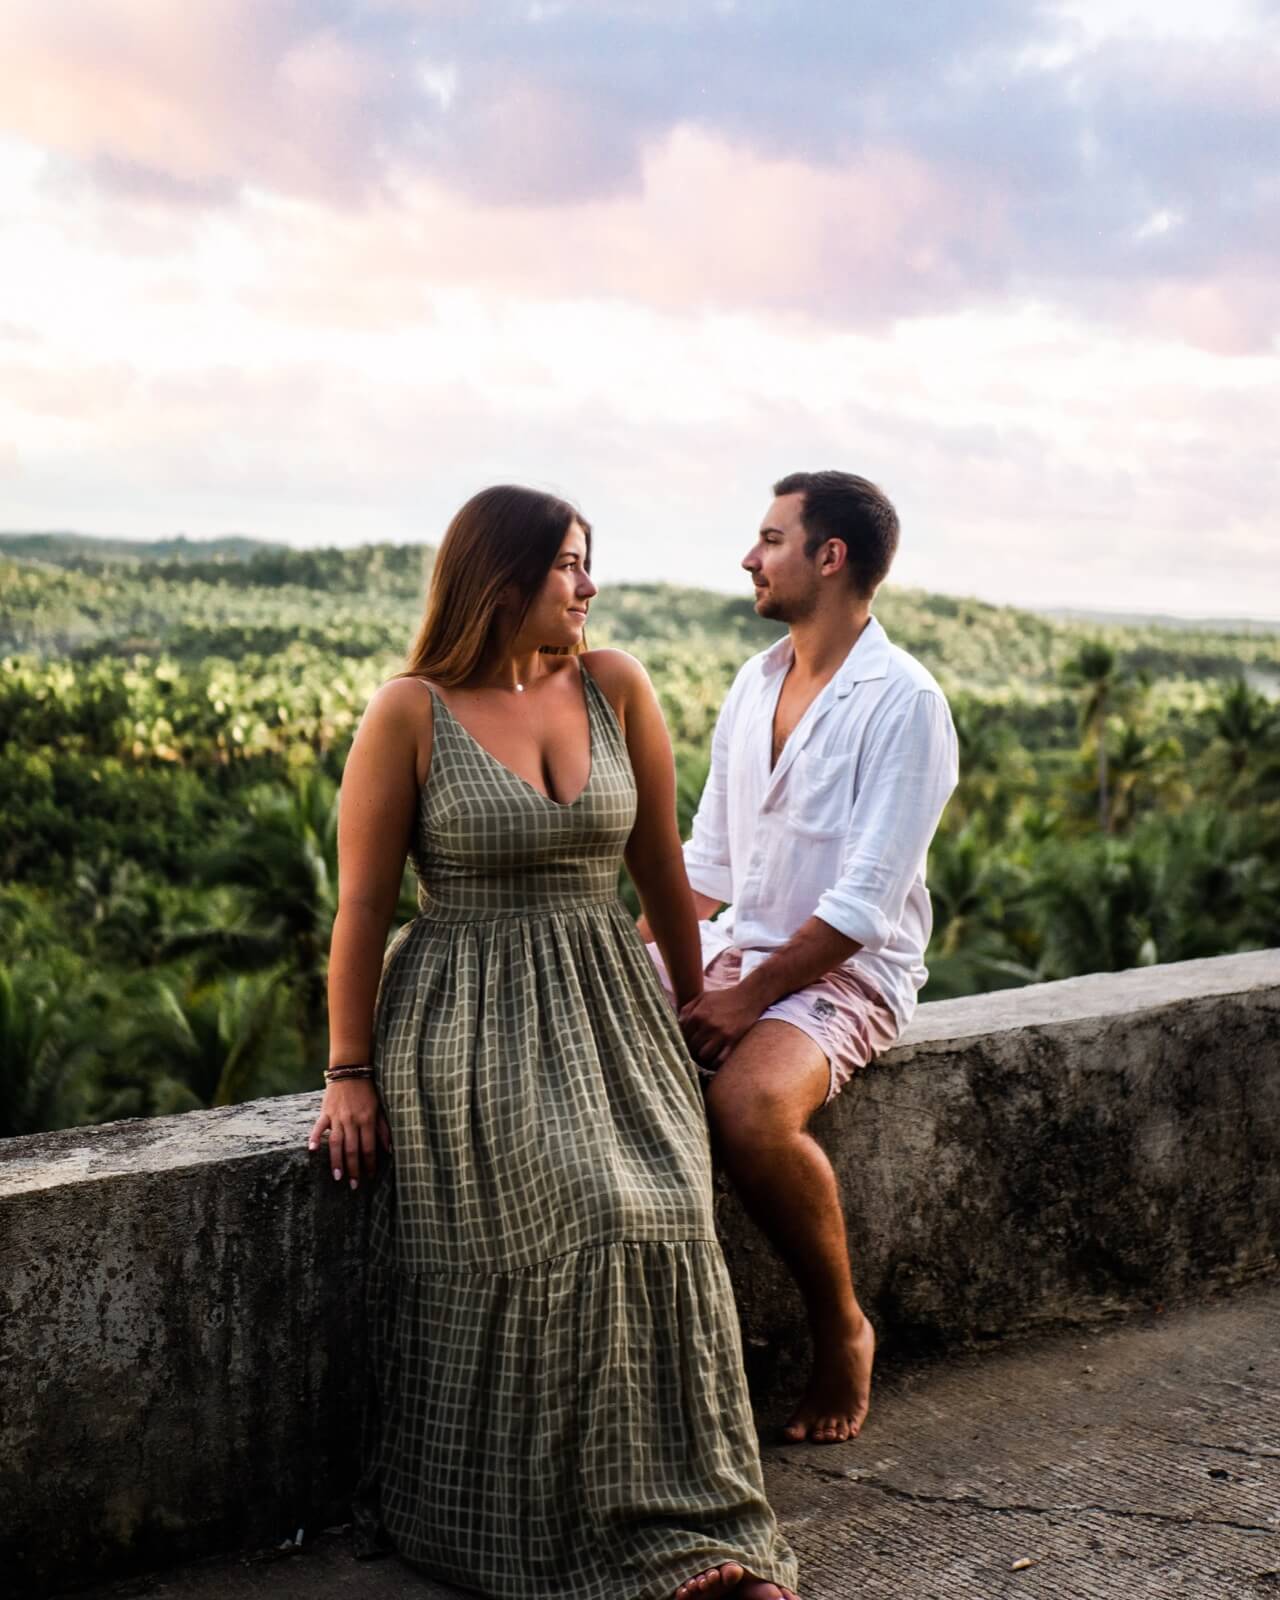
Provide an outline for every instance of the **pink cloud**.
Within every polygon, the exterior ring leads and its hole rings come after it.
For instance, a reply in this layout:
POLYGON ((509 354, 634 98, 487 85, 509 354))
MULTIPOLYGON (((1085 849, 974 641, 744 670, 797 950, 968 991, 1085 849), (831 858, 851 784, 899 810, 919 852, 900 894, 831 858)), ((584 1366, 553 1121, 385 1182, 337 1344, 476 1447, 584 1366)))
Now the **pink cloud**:
POLYGON ((490 205, 460 196, 429 180, 404 186, 395 201, 354 218, 318 208, 287 207, 262 220, 258 233, 273 265, 254 303, 274 315, 380 326, 422 317, 428 285, 489 286, 534 297, 623 299, 675 311, 756 307, 828 309, 844 321, 869 322, 922 307, 952 286, 954 251, 987 258, 996 271, 1007 226, 998 195, 975 177, 967 189, 899 149, 871 149, 838 170, 818 170, 792 160, 760 158, 692 128, 681 128, 645 157, 642 185, 632 194, 551 210, 534 205, 490 205))
POLYGON ((928 62, 910 37, 897 46, 907 68, 917 50, 925 96, 918 106, 851 88, 846 101, 802 100, 812 60, 769 61, 746 26, 702 33, 639 4, 578 5, 487 20, 457 0, 377 0, 358 29, 313 22, 297 0, 5 0, 0 10, 0 127, 52 155, 46 181, 59 229, 84 228, 97 200, 96 239, 114 255, 180 255, 194 247, 207 211, 234 208, 246 242, 271 260, 275 279, 246 293, 281 319, 367 327, 419 320, 433 285, 490 286, 537 298, 618 298, 661 309, 758 308, 856 326, 991 303, 996 297, 1048 298, 1089 314, 1234 354, 1270 349, 1277 324, 1274 132, 1280 53, 1263 37, 1241 44, 1113 40, 1073 67, 1071 81, 1000 67, 999 99, 988 95, 981 62, 948 77, 946 48, 928 62), (713 49, 723 44, 741 72, 754 64, 775 75, 757 127, 730 91, 701 98, 713 49), (637 62, 612 61, 610 28, 585 29, 590 17, 616 21, 637 62), (575 37, 585 45, 581 62, 563 50, 575 37), (1178 219, 1144 236, 1151 218, 1178 219), (1096 154, 1079 155, 1087 131, 1096 154))
POLYGON ((296 34, 290 8, 275 0, 221 0, 215 5, 171 5, 165 0, 117 0, 60 8, 32 0, 6 0, 0 68, 0 125, 44 148, 87 162, 104 184, 172 203, 189 185, 197 202, 221 201, 247 183, 349 200, 381 170, 365 124, 388 69, 328 27, 296 34))
POLYGON ((1217 278, 1194 281, 1160 281, 1142 295, 1140 306, 1145 324, 1166 337, 1170 335, 1217 354, 1238 356, 1264 352, 1280 337, 1280 286, 1274 276, 1231 263, 1217 278))

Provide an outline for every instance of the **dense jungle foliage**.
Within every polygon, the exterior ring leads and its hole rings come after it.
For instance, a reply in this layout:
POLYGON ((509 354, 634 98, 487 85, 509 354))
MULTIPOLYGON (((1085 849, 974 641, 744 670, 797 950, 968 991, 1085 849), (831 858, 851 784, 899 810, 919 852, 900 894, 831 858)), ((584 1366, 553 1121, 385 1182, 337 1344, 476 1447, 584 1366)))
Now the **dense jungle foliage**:
MULTIPOLYGON (((241 540, 145 546, 50 535, 0 540, 0 1136, 205 1106, 318 1085, 326 1050, 325 965, 336 891, 335 802, 345 754, 366 697, 399 664, 420 613, 430 549, 379 545, 350 550, 294 550, 241 540)), ((935 921, 927 999, 1280 943, 1280 638, 1274 628, 1103 626, 889 587, 875 608, 892 638, 928 664, 949 694, 962 746, 962 778, 929 858, 935 921)), ((712 721, 736 666, 779 634, 741 599, 662 586, 628 585, 603 593, 593 609, 592 642, 623 645, 647 663, 666 711, 677 753, 681 821, 686 830, 704 780, 712 721)), ((413 884, 407 876, 401 911, 413 915, 413 884)))

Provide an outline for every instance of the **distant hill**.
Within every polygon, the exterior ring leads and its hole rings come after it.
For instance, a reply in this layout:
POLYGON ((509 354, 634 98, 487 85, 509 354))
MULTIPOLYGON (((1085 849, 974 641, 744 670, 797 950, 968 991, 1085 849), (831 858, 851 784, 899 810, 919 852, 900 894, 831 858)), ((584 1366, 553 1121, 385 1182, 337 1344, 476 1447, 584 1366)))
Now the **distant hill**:
POLYGON ((1280 620, 1229 618, 1190 618, 1164 614, 1064 608, 1031 608, 1039 614, 1071 624, 1085 623, 1103 627, 1158 628, 1170 631, 1222 635, 1280 635, 1280 620))
POLYGON ((368 544, 352 547, 300 547, 238 535, 196 540, 180 535, 165 540, 137 541, 73 533, 0 533, 0 557, 39 562, 69 571, 107 577, 145 568, 147 576, 189 583, 208 582, 242 588, 271 589, 293 586, 310 590, 375 592, 420 596, 434 547, 408 544, 368 544))
MULTIPOLYGON (((420 621, 434 546, 402 544, 301 548, 238 536, 206 541, 183 538, 137 543, 73 534, 0 534, 0 655, 17 651, 47 660, 166 653, 179 660, 270 658, 296 643, 328 660, 401 657, 420 621)), ((1242 677, 1271 696, 1280 696, 1280 626, 1170 622, 1096 614, 1071 619, 888 584, 875 609, 892 639, 921 660, 947 687, 1060 696, 1063 666, 1085 639, 1105 639, 1129 674, 1186 682, 1242 677)), ((705 680, 719 690, 741 661, 779 636, 780 626, 757 616, 745 590, 735 595, 656 584, 607 584, 592 609, 591 640, 632 649, 671 683, 686 681, 695 661, 715 662, 705 680)))
POLYGON ((102 562, 109 561, 193 563, 214 559, 245 560, 262 551, 289 548, 279 543, 236 534, 204 539, 193 539, 181 534, 162 540, 142 541, 64 531, 20 532, 0 532, 0 552, 19 558, 41 560, 59 565, 74 565, 85 559, 102 562))

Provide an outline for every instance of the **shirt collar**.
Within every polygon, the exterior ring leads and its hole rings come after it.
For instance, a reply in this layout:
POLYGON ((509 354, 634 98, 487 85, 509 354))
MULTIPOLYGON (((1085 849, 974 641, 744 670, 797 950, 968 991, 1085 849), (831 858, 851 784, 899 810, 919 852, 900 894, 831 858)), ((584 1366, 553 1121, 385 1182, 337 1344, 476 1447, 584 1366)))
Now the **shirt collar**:
MULTIPOLYGON (((882 678, 886 675, 889 661, 889 639, 873 614, 832 679, 837 697, 845 697, 858 682, 882 678)), ((793 651, 789 635, 785 635, 764 653, 761 669, 767 678, 788 667, 793 659, 793 651)))

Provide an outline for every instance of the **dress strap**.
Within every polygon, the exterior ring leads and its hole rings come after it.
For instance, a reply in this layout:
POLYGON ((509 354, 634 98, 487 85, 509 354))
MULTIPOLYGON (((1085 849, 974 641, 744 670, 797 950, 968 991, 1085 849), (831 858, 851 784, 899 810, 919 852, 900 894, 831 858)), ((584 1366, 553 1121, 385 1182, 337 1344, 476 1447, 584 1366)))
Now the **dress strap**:
POLYGON ((579 668, 585 681, 589 717, 597 728, 602 728, 607 739, 617 752, 626 754, 625 736, 612 704, 587 667, 579 659, 579 668))

